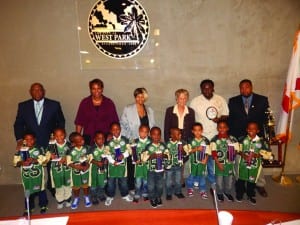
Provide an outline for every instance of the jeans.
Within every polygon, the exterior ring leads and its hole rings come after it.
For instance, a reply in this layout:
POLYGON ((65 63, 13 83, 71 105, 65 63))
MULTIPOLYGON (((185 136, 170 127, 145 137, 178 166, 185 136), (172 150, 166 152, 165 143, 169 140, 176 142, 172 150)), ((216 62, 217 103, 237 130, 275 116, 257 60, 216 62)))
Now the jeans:
POLYGON ((96 186, 98 187, 91 187, 91 195, 92 199, 98 199, 98 198, 100 199, 104 197, 105 197, 105 191, 104 187, 96 186))
POLYGON ((215 163, 212 156, 209 155, 208 157, 207 168, 207 178, 210 183, 211 184, 215 184, 216 182, 216 180, 214 172, 214 165, 215 163))
POLYGON ((175 167, 172 167, 168 170, 165 171, 166 175, 166 195, 179 194, 181 193, 181 180, 182 168, 178 166, 173 166, 175 167))
MULTIPOLYGON (((42 191, 41 191, 30 194, 29 199, 29 209, 31 210, 35 208, 35 201, 34 201, 36 196, 38 196, 39 200, 39 206, 42 207, 46 207, 48 203, 47 194, 46 196, 46 191, 44 190, 42 191)), ((25 197, 25 209, 27 209, 27 202, 25 197)))
POLYGON ((148 189, 147 180, 143 178, 137 177, 139 178, 135 178, 135 193, 134 197, 135 199, 139 199, 141 196, 146 197, 148 197, 148 189))
POLYGON ((148 173, 148 177, 147 181, 148 185, 148 190, 149 198, 150 200, 154 200, 161 197, 163 193, 163 179, 164 173, 162 172, 149 171, 148 173))
POLYGON ((206 191, 206 183, 205 176, 196 176, 190 175, 186 180, 186 185, 188 189, 192 189, 194 186, 194 182, 198 182, 199 186, 199 190, 202 191, 206 191))
POLYGON ((233 175, 228 175, 230 176, 216 176, 216 190, 217 194, 223 194, 221 193, 231 194, 233 181, 233 175))
POLYGON ((115 196, 116 186, 116 182, 118 182, 118 186, 122 197, 128 195, 128 188, 127 181, 127 177, 113 178, 109 177, 111 178, 108 178, 107 187, 107 193, 108 197, 113 197, 115 196))

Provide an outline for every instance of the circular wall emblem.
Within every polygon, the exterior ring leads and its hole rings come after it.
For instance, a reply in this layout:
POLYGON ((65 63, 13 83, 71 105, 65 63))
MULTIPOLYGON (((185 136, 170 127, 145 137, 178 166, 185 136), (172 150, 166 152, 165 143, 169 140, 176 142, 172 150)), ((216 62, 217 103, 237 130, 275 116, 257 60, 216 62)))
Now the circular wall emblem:
POLYGON ((140 3, 135 0, 99 0, 93 7, 90 13, 88 22, 89 34, 94 46, 101 52, 107 56, 114 58, 121 59, 132 57, 142 50, 148 40, 150 27, 149 21, 146 12, 140 3))

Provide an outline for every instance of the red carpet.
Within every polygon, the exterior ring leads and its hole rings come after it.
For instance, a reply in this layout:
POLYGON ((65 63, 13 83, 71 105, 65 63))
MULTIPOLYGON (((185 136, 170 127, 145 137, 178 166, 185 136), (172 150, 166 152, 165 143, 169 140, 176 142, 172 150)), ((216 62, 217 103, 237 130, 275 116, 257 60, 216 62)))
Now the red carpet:
MULTIPOLYGON (((109 211, 87 212, 77 212, 66 214, 49 214, 48 217, 61 216, 69 216, 68 225, 136 225, 182 225, 180 224, 189 225, 206 225, 213 224, 218 225, 217 221, 216 212, 213 210, 164 210, 154 209, 152 210, 109 211)), ((275 212, 253 211, 244 211, 230 210, 229 212, 234 216, 233 225, 264 225, 274 220, 284 222, 297 219, 300 219, 300 214, 280 213, 275 212)), ((37 218, 45 218, 45 216, 33 216, 32 219, 37 218)), ((5 218, 8 219, 14 219, 12 218, 5 218)), ((0 218, 2 221, 4 218, 0 218)))

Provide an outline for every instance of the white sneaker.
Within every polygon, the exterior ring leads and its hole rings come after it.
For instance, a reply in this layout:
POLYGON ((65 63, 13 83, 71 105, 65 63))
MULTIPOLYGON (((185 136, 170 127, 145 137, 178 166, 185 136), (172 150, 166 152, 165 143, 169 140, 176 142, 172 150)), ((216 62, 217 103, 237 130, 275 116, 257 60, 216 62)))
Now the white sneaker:
POLYGON ((69 208, 71 206, 71 202, 65 202, 65 207, 69 208))
POLYGON ((125 196, 121 198, 128 202, 132 202, 133 200, 132 196, 128 195, 125 196))
POLYGON ((91 200, 90 202, 89 196, 84 196, 85 202, 85 207, 91 207, 92 205, 91 200))
POLYGON ((58 204, 57 205, 57 209, 62 209, 64 206, 64 204, 62 203, 58 204))
POLYGON ((105 201, 105 205, 108 206, 110 206, 113 200, 113 198, 111 197, 107 197, 105 201))

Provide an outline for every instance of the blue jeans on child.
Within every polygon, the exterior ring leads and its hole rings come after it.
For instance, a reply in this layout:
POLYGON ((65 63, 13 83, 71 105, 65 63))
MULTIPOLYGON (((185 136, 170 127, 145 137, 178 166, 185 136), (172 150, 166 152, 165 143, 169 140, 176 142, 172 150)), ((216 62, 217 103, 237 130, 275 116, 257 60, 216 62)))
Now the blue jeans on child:
POLYGON ((139 199, 141 196, 146 197, 148 197, 148 191, 147 180, 143 178, 139 177, 137 178, 135 178, 135 193, 134 197, 135 199, 139 199))
POLYGON ((149 171, 148 174, 147 185, 148 183, 148 195, 150 200, 154 200, 158 198, 161 198, 163 191, 163 179, 164 173, 162 172, 149 171))
POLYGON ((128 190, 127 177, 121 177, 119 178, 108 178, 107 187, 107 193, 108 197, 113 197, 115 196, 116 186, 116 182, 118 182, 118 186, 122 197, 128 195, 128 190))
POLYGON ((216 178, 214 172, 214 167, 215 161, 214 161, 212 156, 210 155, 208 156, 207 169, 207 178, 211 185, 216 183, 216 178))
POLYGON ((233 175, 228 175, 230 176, 216 176, 216 190, 217 194, 221 194, 225 193, 227 194, 231 194, 233 181, 233 175))
POLYGON ((182 170, 180 166, 174 166, 167 170, 165 170, 166 176, 166 195, 179 194, 181 193, 181 178, 182 170))
POLYGON ((189 176, 186 180, 186 185, 188 189, 190 189, 194 187, 194 182, 198 182, 199 186, 199 190, 200 192, 202 191, 206 191, 206 181, 205 176, 197 176, 189 175, 189 176))

